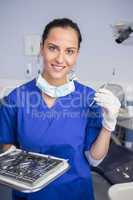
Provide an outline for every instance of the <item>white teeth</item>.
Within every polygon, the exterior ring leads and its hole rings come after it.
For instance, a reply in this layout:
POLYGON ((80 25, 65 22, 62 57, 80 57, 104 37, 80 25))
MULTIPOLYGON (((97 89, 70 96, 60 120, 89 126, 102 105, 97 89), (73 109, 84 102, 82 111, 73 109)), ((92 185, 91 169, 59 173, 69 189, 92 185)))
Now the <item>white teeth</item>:
POLYGON ((65 66, 60 66, 52 64, 52 67, 57 71, 61 71, 64 67, 65 66))
POLYGON ((52 66, 56 67, 63 68, 63 66, 53 65, 52 66))

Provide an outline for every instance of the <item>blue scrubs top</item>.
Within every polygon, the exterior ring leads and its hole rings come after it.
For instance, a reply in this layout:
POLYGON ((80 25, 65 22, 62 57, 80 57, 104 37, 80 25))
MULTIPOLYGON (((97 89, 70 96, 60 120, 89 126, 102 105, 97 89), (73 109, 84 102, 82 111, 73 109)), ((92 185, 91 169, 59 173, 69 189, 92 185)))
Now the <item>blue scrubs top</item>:
POLYGON ((102 127, 102 119, 101 108, 95 104, 91 107, 88 106, 92 102, 94 95, 94 90, 75 81, 75 91, 63 97, 57 99, 52 107, 49 109, 41 94, 41 91, 37 88, 35 79, 15 89, 6 97, 4 99, 3 103, 0 108, 0 143, 7 144, 15 144, 20 148, 29 151, 37 152, 68 159, 71 167, 65 174, 58 178, 43 189, 37 192, 27 194, 14 190, 13 191, 13 200, 65 200, 94 200, 92 182, 89 163, 85 157, 84 152, 90 149, 92 144, 96 139, 102 127))

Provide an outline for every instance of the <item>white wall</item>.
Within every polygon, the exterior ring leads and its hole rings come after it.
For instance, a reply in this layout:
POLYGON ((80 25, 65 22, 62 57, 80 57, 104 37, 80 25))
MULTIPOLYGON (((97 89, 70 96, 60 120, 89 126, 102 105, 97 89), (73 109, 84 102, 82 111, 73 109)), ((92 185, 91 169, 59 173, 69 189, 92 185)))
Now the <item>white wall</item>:
MULTIPOLYGON (((94 84, 100 82, 100 84, 109 81, 121 82, 126 85, 129 82, 133 83, 133 45, 129 46, 119 45, 115 43, 110 25, 119 20, 133 21, 133 0, 109 0, 111 1, 104 0, 100 1, 94 0, 93 1, 87 0, 59 0, 55 1, 49 0, 1 0, 0 3, 0 67, 0 79, 13 80, 11 79, 25 80, 25 70, 31 58, 24 55, 24 36, 30 34, 41 34, 45 25, 52 19, 56 17, 69 17, 76 21, 79 25, 83 36, 83 41, 79 58, 76 68, 77 74, 81 81, 87 84, 94 84), (116 70, 116 76, 112 78, 112 71, 115 66, 116 70)), ((33 70, 35 73, 35 65, 33 70)))

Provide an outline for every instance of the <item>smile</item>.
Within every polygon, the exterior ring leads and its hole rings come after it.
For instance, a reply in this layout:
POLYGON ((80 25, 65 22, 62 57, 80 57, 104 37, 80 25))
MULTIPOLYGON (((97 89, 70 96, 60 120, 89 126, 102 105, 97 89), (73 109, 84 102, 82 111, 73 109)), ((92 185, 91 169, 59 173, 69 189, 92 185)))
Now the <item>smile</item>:
POLYGON ((52 68, 56 71, 58 72, 62 71, 65 67, 64 66, 54 65, 56 64, 51 64, 52 68))

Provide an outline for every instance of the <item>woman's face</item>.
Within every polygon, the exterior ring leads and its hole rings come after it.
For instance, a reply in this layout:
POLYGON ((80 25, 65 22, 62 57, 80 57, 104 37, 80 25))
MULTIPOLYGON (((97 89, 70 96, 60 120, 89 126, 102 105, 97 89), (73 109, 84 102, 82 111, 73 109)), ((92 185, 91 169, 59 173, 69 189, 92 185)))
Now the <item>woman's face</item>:
POLYGON ((45 41, 43 46, 41 46, 41 54, 43 58, 44 68, 44 76, 49 82, 54 83, 54 82, 57 83, 62 84, 66 82, 66 77, 68 73, 73 67, 76 62, 78 54, 78 39, 77 32, 73 29, 69 27, 64 28, 58 27, 56 27, 51 29, 45 41))

